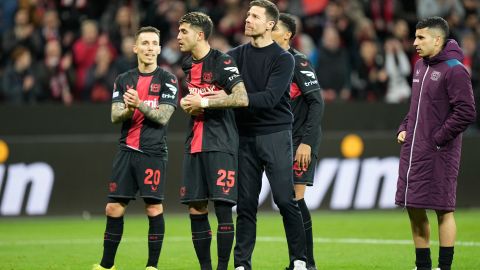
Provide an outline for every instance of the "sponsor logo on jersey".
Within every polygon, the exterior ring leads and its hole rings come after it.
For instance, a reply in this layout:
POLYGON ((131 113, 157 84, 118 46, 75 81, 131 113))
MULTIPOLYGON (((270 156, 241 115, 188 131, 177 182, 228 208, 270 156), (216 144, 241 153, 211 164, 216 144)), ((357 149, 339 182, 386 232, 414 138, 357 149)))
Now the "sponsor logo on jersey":
POLYGON ((418 79, 413 79, 413 83, 419 83, 421 81, 418 79))
POLYGON ((215 85, 211 85, 204 87, 201 88, 197 87, 191 87, 189 84, 188 88, 190 93, 197 93, 201 95, 208 92, 212 92, 216 90, 215 87, 216 89, 215 85))
POLYGON ((309 86, 314 85, 319 83, 317 82, 319 81, 316 80, 312 81, 304 82, 304 85, 308 87, 309 86))
POLYGON ((314 72, 310 71, 301 71, 299 72, 305 75, 310 78, 315 79, 316 79, 315 76, 314 72))
POLYGON ((175 95, 174 95, 163 93, 161 96, 162 98, 167 99, 174 99, 175 97, 175 95))
POLYGON ((239 74, 239 71, 237 67, 225 67, 224 70, 229 71, 236 74, 239 74))
POLYGON ((239 74, 235 74, 233 75, 228 78, 229 80, 230 81, 231 81, 240 76, 239 74))
MULTIPOLYGON (((158 103, 157 99, 152 99, 154 100, 144 100, 143 103, 144 103, 148 106, 154 109, 157 108, 158 104, 158 103)), ((163 95, 162 96, 163 98, 163 95)))
POLYGON ((165 84, 168 88, 173 94, 174 95, 176 94, 178 89, 177 88, 176 86, 168 83, 165 83, 165 84))
POLYGON ((119 92, 118 91, 114 91, 116 92, 113 92, 112 98, 115 98, 119 96, 119 92))

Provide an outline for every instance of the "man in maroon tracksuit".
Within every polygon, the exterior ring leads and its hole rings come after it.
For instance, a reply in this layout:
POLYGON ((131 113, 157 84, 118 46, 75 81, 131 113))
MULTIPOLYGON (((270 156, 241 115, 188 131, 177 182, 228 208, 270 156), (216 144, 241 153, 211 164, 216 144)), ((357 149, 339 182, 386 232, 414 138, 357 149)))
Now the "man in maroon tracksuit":
POLYGON ((412 86, 412 96, 409 112, 398 129, 397 140, 402 144, 400 157, 399 174, 396 197, 396 204, 404 207, 408 210, 416 252, 416 270, 432 269, 429 246, 430 230, 426 209, 435 209, 438 219, 440 248, 438 269, 450 270, 453 258, 456 227, 453 212, 455 208, 457 176, 459 168, 462 138, 462 133, 475 119, 476 114, 470 75, 461 62, 464 56, 456 41, 447 39, 449 32, 447 21, 439 17, 432 17, 420 21, 416 26, 414 46, 422 58, 415 63, 412 86))

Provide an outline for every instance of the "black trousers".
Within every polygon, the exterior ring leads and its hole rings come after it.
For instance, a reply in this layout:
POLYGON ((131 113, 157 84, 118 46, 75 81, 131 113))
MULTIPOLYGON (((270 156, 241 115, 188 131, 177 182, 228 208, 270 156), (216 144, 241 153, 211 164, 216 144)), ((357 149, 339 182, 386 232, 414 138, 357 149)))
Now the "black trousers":
POLYGON ((294 193, 292 168, 293 164, 291 130, 286 130, 270 134, 247 137, 241 136, 238 161, 239 166, 236 235, 236 243, 234 251, 234 261, 235 267, 244 266, 246 270, 252 269, 251 258, 255 244, 256 234, 256 218, 259 194, 261 189, 262 177, 264 169, 269 180, 274 200, 278 207, 282 216, 288 245, 290 263, 294 260, 301 260, 306 261, 306 251, 305 236, 302 218, 294 193))

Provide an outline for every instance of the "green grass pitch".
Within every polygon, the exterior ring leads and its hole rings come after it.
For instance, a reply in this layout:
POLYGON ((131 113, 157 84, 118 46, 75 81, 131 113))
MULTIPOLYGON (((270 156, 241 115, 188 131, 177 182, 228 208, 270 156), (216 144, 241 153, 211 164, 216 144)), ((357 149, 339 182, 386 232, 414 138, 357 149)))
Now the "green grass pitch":
MULTIPOLYGON (((401 210, 390 211, 354 211, 340 212, 318 211, 313 212, 314 248, 318 269, 350 269, 354 270, 389 269, 401 269, 410 270, 414 268, 414 248, 411 239, 407 214, 401 210)), ((0 270, 7 270, 58 270, 90 270, 92 264, 100 262, 102 250, 102 240, 105 223, 104 217, 97 217, 87 220, 81 218, 72 217, 68 218, 0 218, 0 270)), ((279 213, 259 213, 258 220, 257 241, 253 256, 253 268, 259 270, 283 270, 288 263, 287 247, 279 213)), ((171 214, 167 212, 165 216, 166 222, 166 234, 159 263, 159 269, 186 269, 190 270, 199 269, 190 236, 190 223, 187 214, 171 214)), ((480 210, 459 210, 456 214, 458 232, 453 269, 480 269, 480 210)), ((147 243, 146 238, 148 220, 144 216, 130 215, 127 211, 123 239, 117 253, 116 264, 119 270, 128 270, 145 269, 147 253, 147 243)), ((434 213, 428 212, 432 227, 432 260, 436 266, 438 251, 436 220, 434 213)), ((216 241, 212 241, 212 260, 216 266, 216 241)), ((216 231, 215 215, 211 213, 210 219, 212 230, 216 231)), ((228 268, 233 270, 233 257, 228 268)))

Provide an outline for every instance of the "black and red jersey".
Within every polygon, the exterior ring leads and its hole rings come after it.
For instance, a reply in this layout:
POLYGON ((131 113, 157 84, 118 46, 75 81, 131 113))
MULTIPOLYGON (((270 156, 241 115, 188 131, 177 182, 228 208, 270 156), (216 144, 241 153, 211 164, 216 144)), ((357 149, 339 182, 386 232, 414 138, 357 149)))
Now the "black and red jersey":
MULTIPOLYGON (((178 102, 178 82, 176 77, 172 74, 158 67, 156 70, 150 73, 142 73, 136 68, 119 75, 116 79, 113 91, 112 103, 117 102, 123 102, 123 95, 129 89, 135 89, 138 93, 139 99, 152 108, 157 108, 159 104, 168 104, 176 107, 178 102)), ((121 130, 121 136, 119 141, 121 149, 131 149, 143 152, 151 155, 167 157, 167 148, 166 137, 167 125, 163 126, 146 118, 143 113, 136 109, 131 119, 123 122, 121 130)))
POLYGON ((301 143, 309 144, 312 148, 312 152, 315 153, 315 150, 318 146, 321 134, 320 123, 323 111, 323 100, 320 93, 321 89, 317 77, 313 68, 305 55, 294 49, 290 48, 288 51, 294 56, 295 62, 294 76, 293 77, 290 89, 290 101, 289 101, 294 118, 292 135, 294 145, 301 143))
MULTIPOLYGON (((238 134, 235 122, 235 116, 232 109, 205 109, 201 115, 191 117, 185 145, 185 152, 190 153, 217 151, 237 154, 238 144, 238 134)), ((185 59, 182 64, 182 68, 186 75, 186 81, 189 93, 198 93, 202 96, 209 92, 224 90, 229 95, 233 87, 242 80, 237 67, 234 61, 230 56, 215 49, 210 49, 209 53, 199 61, 195 60, 190 56, 185 59)))

